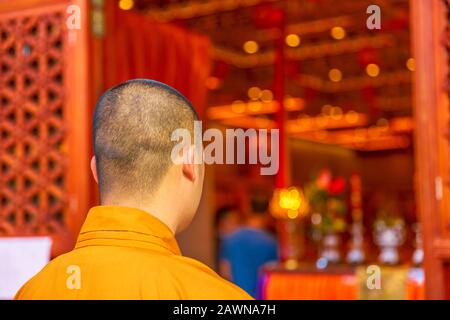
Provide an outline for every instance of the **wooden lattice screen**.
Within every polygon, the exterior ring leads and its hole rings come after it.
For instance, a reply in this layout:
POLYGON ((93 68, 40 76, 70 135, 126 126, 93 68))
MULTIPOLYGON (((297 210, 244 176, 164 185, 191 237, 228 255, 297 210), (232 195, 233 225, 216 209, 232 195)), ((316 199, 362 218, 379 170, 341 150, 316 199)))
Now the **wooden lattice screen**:
POLYGON ((85 206, 82 202, 85 198, 80 192, 84 187, 87 164, 86 157, 80 157, 78 153, 88 154, 85 131, 88 119, 84 117, 86 105, 81 105, 79 98, 87 95, 75 92, 83 87, 74 82, 81 80, 76 70, 84 67, 80 57, 80 33, 76 34, 78 43, 68 43, 70 39, 66 25, 66 2, 62 2, 57 5, 20 9, 0 15, 0 236, 52 235, 54 242, 54 254, 70 249, 76 231, 79 226, 74 226, 72 221, 79 221, 85 206))

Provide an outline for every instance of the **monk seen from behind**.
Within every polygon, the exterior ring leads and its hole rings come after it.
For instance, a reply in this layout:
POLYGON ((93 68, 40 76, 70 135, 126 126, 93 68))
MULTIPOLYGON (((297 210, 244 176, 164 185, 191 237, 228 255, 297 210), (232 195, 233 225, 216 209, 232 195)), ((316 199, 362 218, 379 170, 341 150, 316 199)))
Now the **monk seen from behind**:
POLYGON ((128 81, 110 89, 99 99, 94 113, 93 134, 94 157, 91 162, 92 173, 98 183, 101 205, 90 209, 73 250, 54 259, 23 286, 16 295, 16 299, 250 299, 249 295, 238 287, 223 279, 205 265, 195 260, 182 256, 174 236, 189 225, 198 207, 203 187, 204 165, 195 160, 195 145, 188 145, 179 152, 174 160, 171 155, 175 142, 170 139, 175 129, 188 129, 193 136, 194 121, 198 120, 198 116, 187 99, 174 89, 156 81, 137 79, 128 81))

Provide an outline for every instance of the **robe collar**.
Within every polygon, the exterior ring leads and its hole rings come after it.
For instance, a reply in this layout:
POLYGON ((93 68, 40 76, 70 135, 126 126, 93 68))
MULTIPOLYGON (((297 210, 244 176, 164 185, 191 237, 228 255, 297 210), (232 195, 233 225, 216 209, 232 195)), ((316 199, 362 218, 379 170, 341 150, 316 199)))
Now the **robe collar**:
POLYGON ((166 251, 177 255, 181 255, 179 247, 172 231, 161 220, 142 210, 134 208, 119 206, 97 206, 91 208, 83 225, 79 234, 75 248, 98 245, 113 246, 119 246, 145 248, 166 251))

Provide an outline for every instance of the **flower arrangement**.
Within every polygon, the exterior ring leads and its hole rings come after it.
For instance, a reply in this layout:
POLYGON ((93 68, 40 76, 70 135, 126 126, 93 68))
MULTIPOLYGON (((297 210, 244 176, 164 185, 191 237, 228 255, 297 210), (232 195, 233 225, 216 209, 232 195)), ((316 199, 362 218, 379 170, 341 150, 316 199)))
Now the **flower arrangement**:
POLYGON ((314 179, 305 186, 305 195, 311 207, 311 213, 318 218, 313 219, 313 227, 319 229, 323 234, 334 233, 339 233, 345 231, 346 227, 346 221, 345 217, 347 213, 347 207, 345 200, 346 181, 342 176, 333 177, 331 171, 327 169, 323 169, 314 179))

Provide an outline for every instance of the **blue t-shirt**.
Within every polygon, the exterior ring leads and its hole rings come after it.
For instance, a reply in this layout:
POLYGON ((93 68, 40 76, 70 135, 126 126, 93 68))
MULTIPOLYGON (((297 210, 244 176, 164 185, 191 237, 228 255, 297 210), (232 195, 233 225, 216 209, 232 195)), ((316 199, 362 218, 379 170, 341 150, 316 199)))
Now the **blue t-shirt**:
POLYGON ((243 227, 223 238, 221 247, 220 258, 228 261, 230 265, 232 278, 233 282, 239 286, 255 298, 257 287, 258 272, 261 266, 266 263, 277 259, 277 241, 267 232, 259 229, 248 227, 243 227))

